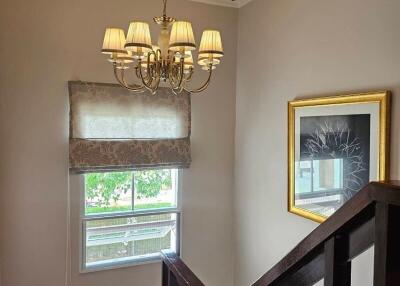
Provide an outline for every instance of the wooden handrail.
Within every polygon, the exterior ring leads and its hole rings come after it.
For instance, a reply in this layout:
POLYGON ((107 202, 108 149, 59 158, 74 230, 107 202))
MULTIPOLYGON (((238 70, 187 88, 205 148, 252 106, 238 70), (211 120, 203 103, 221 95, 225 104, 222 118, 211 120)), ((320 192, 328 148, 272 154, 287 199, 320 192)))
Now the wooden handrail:
MULTIPOLYGON (((374 286, 400 286, 400 181, 372 182, 359 192, 329 218, 315 229, 278 263, 270 270, 256 281, 252 286, 311 286, 324 278, 324 286, 351 286, 351 261, 374 244, 374 286)), ((163 252, 162 286, 169 286, 205 286, 177 255, 172 252, 163 252)))
POLYGON ((204 285, 189 268, 178 256, 176 253, 169 251, 162 251, 162 286, 204 286, 204 285))
POLYGON ((324 278, 324 285, 346 286, 351 284, 351 260, 366 250, 375 243, 374 260, 374 286, 389 285, 400 285, 400 181, 383 182, 371 183, 358 193, 323 223, 314 230, 277 264, 257 281, 252 286, 283 285, 290 285, 303 286, 313 285, 324 278))

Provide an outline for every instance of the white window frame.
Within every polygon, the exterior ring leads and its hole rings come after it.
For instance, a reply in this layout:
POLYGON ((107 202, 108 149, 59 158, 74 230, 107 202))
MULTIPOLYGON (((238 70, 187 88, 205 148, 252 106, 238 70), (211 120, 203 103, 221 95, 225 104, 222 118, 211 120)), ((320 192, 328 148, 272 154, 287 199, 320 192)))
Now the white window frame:
POLYGON ((79 266, 79 273, 87 273, 100 271, 134 266, 161 262, 161 255, 157 254, 146 257, 134 258, 126 258, 126 261, 98 263, 98 265, 89 267, 86 266, 86 222, 88 221, 111 218, 124 218, 150 215, 169 214, 176 214, 176 243, 175 250, 179 257, 180 255, 181 247, 182 225, 181 221, 182 217, 181 199, 182 173, 181 169, 176 169, 176 179, 175 184, 177 189, 176 192, 176 207, 163 208, 158 210, 136 211, 132 211, 116 212, 111 214, 107 213, 101 214, 95 214, 85 215, 85 179, 84 174, 78 175, 79 187, 79 197, 80 195, 79 204, 79 266))

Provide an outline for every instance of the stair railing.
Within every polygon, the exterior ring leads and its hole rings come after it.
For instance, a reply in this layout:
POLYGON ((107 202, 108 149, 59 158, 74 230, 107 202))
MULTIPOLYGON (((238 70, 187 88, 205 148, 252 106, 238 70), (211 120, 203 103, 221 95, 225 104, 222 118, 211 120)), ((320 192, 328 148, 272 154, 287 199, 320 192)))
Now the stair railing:
POLYGON ((204 286, 204 285, 189 268, 178 256, 176 253, 169 251, 162 251, 162 286, 204 286))
POLYGON ((400 286, 400 182, 396 181, 389 182, 371 183, 358 193, 302 241, 276 265, 259 279, 253 286, 279 286, 283 285, 298 286, 312 286, 324 278, 324 286, 346 286, 351 285, 351 260, 359 255, 369 248, 374 244, 374 286, 400 286))
MULTIPOLYGON (((351 261, 374 244, 374 286, 400 286, 400 181, 383 182, 371 183, 359 192, 323 223, 313 231, 279 262, 255 282, 252 286, 312 286, 324 278, 324 286, 351 286, 351 261)), ((179 257, 174 252, 163 252, 162 275, 162 286, 169 286, 205 286, 179 257)))

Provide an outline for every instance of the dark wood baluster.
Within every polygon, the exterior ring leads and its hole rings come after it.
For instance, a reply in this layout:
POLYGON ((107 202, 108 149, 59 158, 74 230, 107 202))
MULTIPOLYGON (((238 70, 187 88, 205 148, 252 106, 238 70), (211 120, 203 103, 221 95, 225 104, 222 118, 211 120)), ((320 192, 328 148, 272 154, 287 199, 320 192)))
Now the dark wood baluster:
POLYGON ((170 272, 168 268, 168 267, 165 262, 162 262, 162 286, 168 286, 169 278, 169 272, 170 272))
POLYGON ((171 271, 169 274, 169 279, 168 286, 179 286, 177 280, 175 276, 171 271))
POLYGON ((375 221, 375 240, 374 273, 374 286, 398 286, 400 282, 400 226, 399 228, 400 220, 400 207, 395 205, 391 205, 387 203, 377 202, 376 204, 375 221))
POLYGON ((349 250, 349 237, 341 237, 337 236, 330 239, 325 242, 324 250, 325 270, 324 282, 324 286, 347 286, 351 285, 351 262, 346 260, 348 256, 349 250))

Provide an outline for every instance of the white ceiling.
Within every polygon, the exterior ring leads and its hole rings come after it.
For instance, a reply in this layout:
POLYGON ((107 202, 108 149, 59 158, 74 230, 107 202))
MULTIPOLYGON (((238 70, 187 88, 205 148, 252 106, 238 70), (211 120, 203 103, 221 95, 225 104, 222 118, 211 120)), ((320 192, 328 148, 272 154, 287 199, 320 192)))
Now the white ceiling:
POLYGON ((252 0, 233 0, 235 1, 229 0, 188 0, 190 1, 199 2, 214 5, 225 6, 229 7, 240 8, 252 0))

